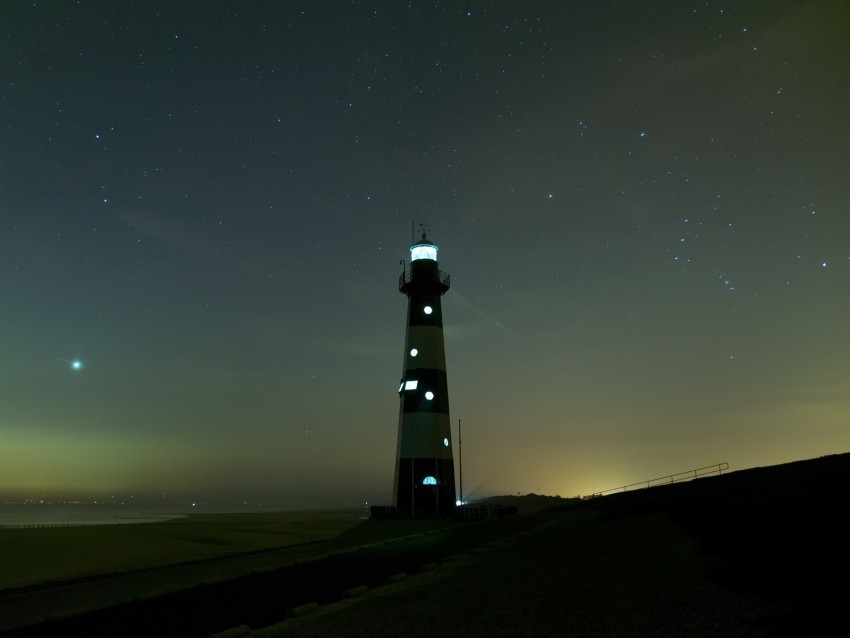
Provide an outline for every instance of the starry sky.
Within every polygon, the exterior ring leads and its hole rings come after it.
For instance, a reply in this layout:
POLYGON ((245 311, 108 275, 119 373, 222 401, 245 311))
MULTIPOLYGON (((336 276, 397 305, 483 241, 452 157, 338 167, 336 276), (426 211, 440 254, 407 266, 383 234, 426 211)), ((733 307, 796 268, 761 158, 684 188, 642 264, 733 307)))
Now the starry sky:
POLYGON ((58 1, 2 3, 0 24, 0 497, 10 499, 46 493, 320 507, 391 501, 407 301, 397 284, 414 228, 425 223, 453 284, 443 301, 450 400, 457 462, 457 422, 462 420, 464 497, 536 492, 573 497, 724 461, 734 470, 850 451, 850 42, 850 6, 843 0, 438 2, 58 1))

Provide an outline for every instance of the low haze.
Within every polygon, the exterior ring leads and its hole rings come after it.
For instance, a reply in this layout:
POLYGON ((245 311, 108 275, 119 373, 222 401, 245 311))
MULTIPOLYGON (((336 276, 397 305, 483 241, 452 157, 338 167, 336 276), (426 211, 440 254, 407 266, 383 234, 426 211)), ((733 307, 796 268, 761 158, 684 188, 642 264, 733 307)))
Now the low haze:
POLYGON ((0 22, 0 498, 9 500, 48 494, 315 507, 391 501, 407 301, 397 284, 415 225, 426 223, 453 286, 442 300, 452 425, 462 419, 464 496, 536 492, 574 496, 721 462, 737 470, 850 450, 850 118, 850 9, 845 1, 668 2, 377 2, 100 2, 4 3, 0 22))

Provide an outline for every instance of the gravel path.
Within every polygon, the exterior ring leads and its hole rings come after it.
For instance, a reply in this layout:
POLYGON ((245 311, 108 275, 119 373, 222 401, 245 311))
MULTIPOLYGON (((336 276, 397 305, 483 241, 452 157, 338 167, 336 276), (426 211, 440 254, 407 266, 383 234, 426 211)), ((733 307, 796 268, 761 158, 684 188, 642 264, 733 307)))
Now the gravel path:
POLYGON ((348 600, 251 634, 264 637, 349 636, 706 636, 764 636, 778 610, 760 598, 733 593, 715 584, 710 577, 713 561, 701 553, 699 545, 677 525, 661 515, 640 515, 626 519, 604 517, 592 512, 573 512, 531 531, 460 556, 433 570, 348 600))

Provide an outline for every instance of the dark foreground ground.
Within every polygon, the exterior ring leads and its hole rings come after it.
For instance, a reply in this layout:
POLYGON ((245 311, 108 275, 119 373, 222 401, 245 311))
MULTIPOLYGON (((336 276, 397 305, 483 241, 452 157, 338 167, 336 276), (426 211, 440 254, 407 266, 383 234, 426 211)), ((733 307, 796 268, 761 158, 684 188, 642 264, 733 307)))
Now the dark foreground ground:
POLYGON ((575 502, 551 510, 479 523, 458 525, 372 520, 333 541, 297 550, 302 562, 292 564, 285 552, 268 552, 221 561, 48 587, 0 595, 0 614, 17 614, 23 621, 3 635, 174 636, 373 636, 848 636, 850 631, 846 607, 850 486, 850 455, 844 454, 575 502), (137 598, 98 604, 119 587, 139 590, 137 598), (151 590, 166 577, 184 584, 160 593, 151 590), (49 607, 51 618, 42 622, 40 612, 49 607))

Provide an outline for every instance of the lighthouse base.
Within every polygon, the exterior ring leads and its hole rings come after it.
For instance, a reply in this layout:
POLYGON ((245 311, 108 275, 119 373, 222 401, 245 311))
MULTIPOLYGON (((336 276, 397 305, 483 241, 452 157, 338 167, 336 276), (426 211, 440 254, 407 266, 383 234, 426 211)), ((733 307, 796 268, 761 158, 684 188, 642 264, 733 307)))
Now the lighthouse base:
POLYGON ((413 459, 403 458, 398 461, 396 469, 396 480, 394 492, 394 504, 398 516, 421 517, 453 517, 456 509, 456 496, 454 476, 454 465, 452 459, 417 458, 413 459))

